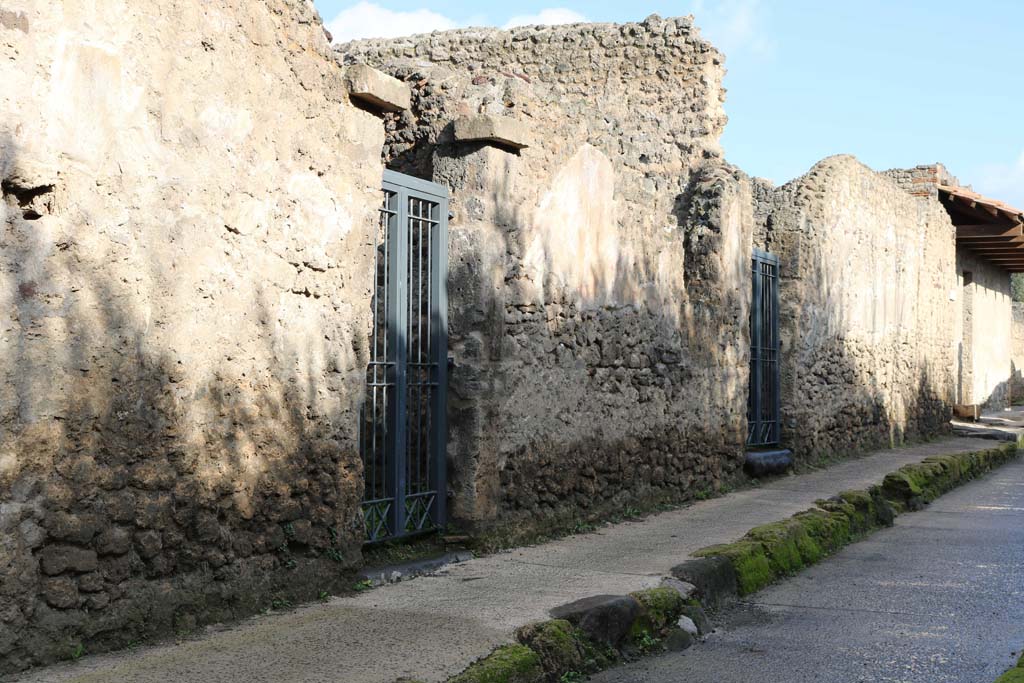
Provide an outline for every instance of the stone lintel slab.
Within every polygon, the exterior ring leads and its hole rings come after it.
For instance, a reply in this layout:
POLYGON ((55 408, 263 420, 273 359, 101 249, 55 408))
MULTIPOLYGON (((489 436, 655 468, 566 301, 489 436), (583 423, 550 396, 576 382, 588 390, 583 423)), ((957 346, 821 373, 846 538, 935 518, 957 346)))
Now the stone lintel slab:
POLYGON ((527 126, 521 121, 508 117, 481 114, 457 119, 454 124, 454 137, 456 141, 468 142, 472 141, 491 142, 518 150, 529 146, 529 138, 527 126))
POLYGON ((348 67, 346 71, 346 77, 351 97, 372 107, 388 112, 395 112, 409 109, 411 105, 411 91, 408 85, 397 79, 365 64, 356 64, 348 67))

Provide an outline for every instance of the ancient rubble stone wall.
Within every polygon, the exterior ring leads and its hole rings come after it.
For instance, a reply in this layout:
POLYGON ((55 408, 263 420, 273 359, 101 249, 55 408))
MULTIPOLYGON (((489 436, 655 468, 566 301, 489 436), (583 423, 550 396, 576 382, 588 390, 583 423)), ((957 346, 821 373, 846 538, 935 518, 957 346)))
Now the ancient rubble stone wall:
POLYGON ((849 156, 838 156, 821 161, 806 175, 771 191, 759 190, 758 216, 764 216, 763 240, 758 245, 781 256, 780 319, 782 349, 783 439, 799 460, 851 454, 945 431, 954 397, 953 356, 961 311, 956 304, 955 233, 948 216, 937 202, 914 198, 883 174, 876 173, 849 156))
POLYGON ((881 173, 895 182, 908 193, 916 197, 938 199, 938 185, 958 186, 959 182, 941 163, 920 165, 907 169, 890 169, 881 173))
POLYGON ((961 332, 956 358, 956 367, 958 387, 958 404, 979 405, 989 408, 1003 408, 1009 405, 1012 362, 1013 306, 1009 273, 965 249, 957 249, 957 272, 961 286, 962 317, 961 332), (970 284, 965 281, 965 273, 971 273, 970 284))
POLYGON ((139 0, 6 0, 0 30, 0 173, 4 200, 0 205, 0 647, 0 671, 104 649, 263 609, 275 598, 313 598, 359 561, 361 480, 355 434, 367 355, 373 229, 382 169, 383 126, 378 118, 351 105, 319 20, 308 0, 143 1, 139 0))
POLYGON ((414 85, 412 111, 389 120, 385 159, 392 168, 438 181, 452 188, 450 307, 451 350, 450 447, 454 515, 461 523, 484 527, 498 524, 524 534, 657 499, 680 498, 717 487, 741 465, 747 386, 747 276, 752 224, 750 181, 722 162, 718 140, 724 126, 721 55, 702 39, 689 20, 651 18, 640 24, 464 30, 389 41, 364 41, 338 47, 341 60, 369 63, 414 85), (483 143, 454 143, 450 124, 456 117, 479 114, 514 117, 530 130, 530 146, 518 153, 483 143))

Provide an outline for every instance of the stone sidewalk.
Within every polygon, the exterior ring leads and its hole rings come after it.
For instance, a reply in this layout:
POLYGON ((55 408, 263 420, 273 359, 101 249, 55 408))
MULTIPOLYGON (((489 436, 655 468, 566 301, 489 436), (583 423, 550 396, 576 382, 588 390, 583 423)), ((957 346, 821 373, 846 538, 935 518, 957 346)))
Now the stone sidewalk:
POLYGON ((897 516, 894 528, 884 529, 791 578, 745 598, 742 603, 714 615, 715 637, 686 651, 645 658, 595 675, 590 683, 666 683, 710 681, 717 683, 839 683, 897 681, 904 683, 992 683, 1019 657, 1024 639, 1024 527, 1024 460, 1019 459, 942 496, 921 512, 897 516))
POLYGON ((1001 440, 1013 440, 1024 436, 1024 407, 1015 406, 1008 409, 987 411, 976 421, 953 419, 951 423, 954 433, 959 436, 971 436, 989 438, 1001 440))
POLYGON ((207 630, 202 636, 181 643, 140 647, 130 651, 85 658, 76 663, 38 670, 18 679, 31 682, 208 683, 390 683, 403 676, 434 682, 456 673, 498 645, 511 641, 514 628, 532 621, 546 619, 549 608, 597 593, 621 594, 656 585, 669 569, 703 546, 737 539, 753 526, 782 519, 811 506, 816 499, 880 482, 886 473, 932 455, 988 448, 992 442, 973 438, 951 438, 922 445, 882 451, 808 474, 787 477, 761 486, 633 522, 626 522, 594 532, 453 565, 432 575, 284 613, 253 618, 231 627, 207 630))

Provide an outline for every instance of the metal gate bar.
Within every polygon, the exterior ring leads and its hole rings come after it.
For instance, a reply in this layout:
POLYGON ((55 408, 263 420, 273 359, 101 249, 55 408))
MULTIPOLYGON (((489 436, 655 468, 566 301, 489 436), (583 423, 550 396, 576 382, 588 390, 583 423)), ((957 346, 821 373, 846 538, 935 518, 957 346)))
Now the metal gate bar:
POLYGON ((364 466, 365 492, 362 506, 368 542, 378 541, 436 529, 446 522, 446 488, 447 229, 448 195, 444 187, 386 170, 375 260, 374 323, 367 380, 368 390, 363 409, 361 447, 364 466))
POLYGON ((747 446, 767 446, 776 445, 780 442, 781 412, 780 371, 779 363, 780 343, 778 329, 778 294, 779 260, 776 255, 754 249, 752 261, 752 294, 750 318, 750 372, 748 402, 748 423, 747 446))

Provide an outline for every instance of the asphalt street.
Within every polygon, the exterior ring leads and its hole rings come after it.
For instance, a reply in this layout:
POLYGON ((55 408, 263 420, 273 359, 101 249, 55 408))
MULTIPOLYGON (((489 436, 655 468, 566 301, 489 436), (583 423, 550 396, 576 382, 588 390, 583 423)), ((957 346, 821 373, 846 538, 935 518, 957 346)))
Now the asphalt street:
POLYGON ((842 683, 865 682, 933 683, 990 683, 1014 662, 1024 644, 1024 462, 1012 463, 939 499, 923 511, 899 517, 894 528, 881 531, 804 572, 714 616, 716 632, 687 651, 645 659, 594 676, 596 683, 842 683))

